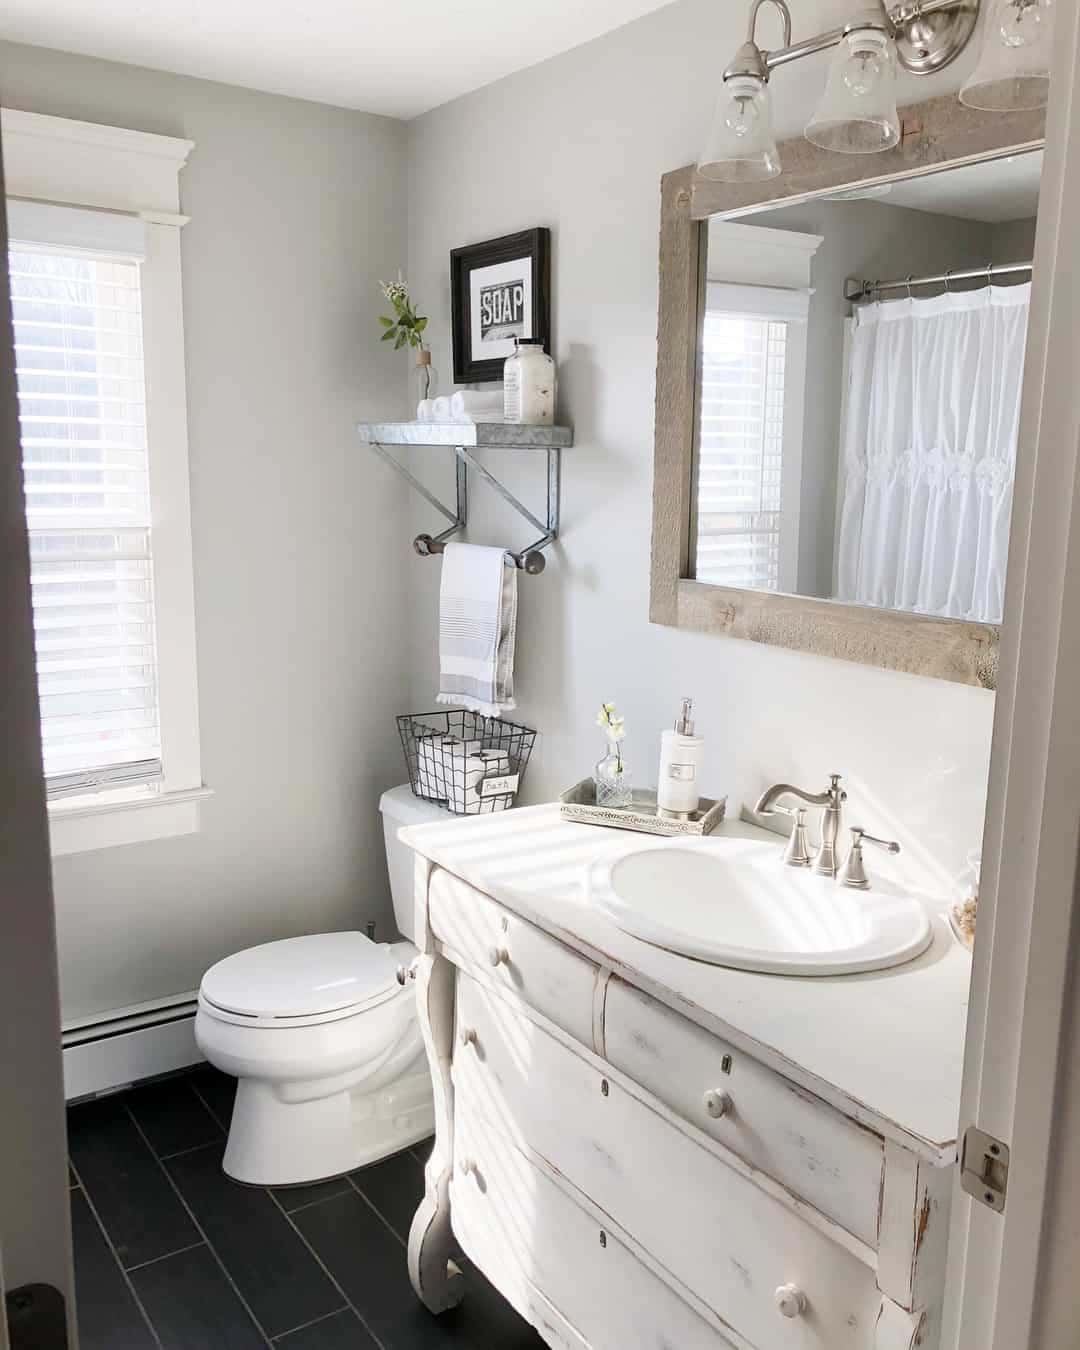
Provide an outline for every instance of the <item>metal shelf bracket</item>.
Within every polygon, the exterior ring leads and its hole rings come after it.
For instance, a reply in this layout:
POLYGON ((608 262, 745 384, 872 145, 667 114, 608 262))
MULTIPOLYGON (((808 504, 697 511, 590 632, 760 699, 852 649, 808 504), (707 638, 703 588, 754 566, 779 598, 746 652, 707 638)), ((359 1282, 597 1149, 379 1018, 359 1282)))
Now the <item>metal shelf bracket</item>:
POLYGON ((439 534, 419 534, 412 543, 419 556, 431 556, 443 553, 446 541, 463 532, 467 523, 468 497, 468 469, 472 470, 540 533, 540 537, 519 553, 507 550, 507 562, 533 576, 544 571, 546 563, 544 552, 558 537, 560 516, 561 446, 541 446, 547 457, 545 519, 540 519, 485 466, 476 459, 470 448, 463 445, 452 445, 455 456, 455 507, 451 509, 436 497, 390 452, 385 444, 373 439, 369 442, 370 446, 451 524, 439 534))

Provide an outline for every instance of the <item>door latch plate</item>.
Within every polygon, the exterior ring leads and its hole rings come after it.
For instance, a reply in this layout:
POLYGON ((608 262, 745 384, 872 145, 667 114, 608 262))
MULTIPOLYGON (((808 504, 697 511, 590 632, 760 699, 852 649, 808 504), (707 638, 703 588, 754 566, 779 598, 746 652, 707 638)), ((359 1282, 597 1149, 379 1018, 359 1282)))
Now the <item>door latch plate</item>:
POLYGON ((1002 1212, 1005 1206, 1008 1180, 1010 1151, 1006 1144, 972 1125, 964 1135, 961 1163, 961 1181, 962 1189, 983 1204, 997 1212, 1002 1212))

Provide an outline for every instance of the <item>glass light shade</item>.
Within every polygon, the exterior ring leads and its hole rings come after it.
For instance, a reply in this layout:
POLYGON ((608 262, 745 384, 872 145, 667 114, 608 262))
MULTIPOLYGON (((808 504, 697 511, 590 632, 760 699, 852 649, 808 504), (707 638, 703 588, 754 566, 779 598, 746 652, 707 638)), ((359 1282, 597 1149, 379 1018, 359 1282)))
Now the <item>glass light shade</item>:
POLYGON ((708 142, 698 164, 698 172, 707 179, 729 182, 758 181, 776 176, 782 171, 773 131, 771 105, 767 84, 755 75, 734 75, 725 80, 717 105, 708 142))
POLYGON ((804 132, 810 142, 827 150, 855 154, 877 153, 895 146, 901 137, 896 101, 896 62, 892 39, 879 28, 861 28, 848 32, 837 47, 830 68, 824 94, 816 112, 804 132))
POLYGON ((1054 0, 991 0, 983 34, 982 47, 976 68, 959 93, 960 100, 967 106, 987 111, 1015 111, 1038 108, 1047 105, 1054 8, 1054 0))

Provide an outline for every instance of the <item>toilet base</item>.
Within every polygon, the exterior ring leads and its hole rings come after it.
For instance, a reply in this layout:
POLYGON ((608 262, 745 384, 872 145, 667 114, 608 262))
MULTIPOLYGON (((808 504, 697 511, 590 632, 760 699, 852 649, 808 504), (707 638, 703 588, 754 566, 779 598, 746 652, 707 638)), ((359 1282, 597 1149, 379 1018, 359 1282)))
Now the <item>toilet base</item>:
POLYGON ((311 1101, 283 1101, 271 1083, 248 1079, 240 1079, 223 1164, 224 1173, 244 1184, 279 1187, 306 1184, 340 1175, 376 1161, 430 1136, 435 1129, 431 1077, 423 1058, 416 1070, 374 1091, 347 1090, 311 1101))

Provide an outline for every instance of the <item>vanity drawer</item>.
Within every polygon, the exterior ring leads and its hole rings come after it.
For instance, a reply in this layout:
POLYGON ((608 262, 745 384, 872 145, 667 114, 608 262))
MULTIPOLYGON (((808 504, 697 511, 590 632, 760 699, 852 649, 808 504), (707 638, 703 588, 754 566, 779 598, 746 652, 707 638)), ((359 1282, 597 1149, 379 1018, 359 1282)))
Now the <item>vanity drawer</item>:
POLYGON ((564 1030, 591 1048, 593 1041, 593 1009, 599 968, 452 874, 440 869, 433 872, 429 885, 428 911, 431 928, 457 967, 482 973, 483 978, 513 993, 564 1030))
POLYGON ((452 1227, 465 1253, 527 1319, 543 1333, 550 1344, 608 1350, 731 1350, 731 1344, 617 1239, 526 1158, 483 1115, 465 1103, 455 1113, 455 1165, 451 1188, 452 1227), (546 1314, 545 1303, 550 1303, 581 1339, 561 1334, 558 1321, 546 1314))
POLYGON ((613 978, 607 988, 604 1018, 604 1057, 685 1119, 759 1170, 763 1171, 875 1249, 884 1154, 883 1139, 849 1121, 829 1105, 628 984, 613 978), (718 1098, 726 1094, 722 1115, 715 1115, 718 1098))
POLYGON ((870 1350, 881 1301, 873 1269, 754 1181, 734 1158, 730 1163, 655 1110, 645 1095, 606 1074, 518 1012, 495 993, 459 975, 457 999, 459 1032, 454 1051, 455 1112, 482 1117, 487 1126, 523 1150, 532 1150, 639 1243, 666 1270, 749 1344, 770 1350, 870 1350), (805 1311, 789 1319, 777 1309, 777 1290, 792 1284, 806 1296, 805 1311))

